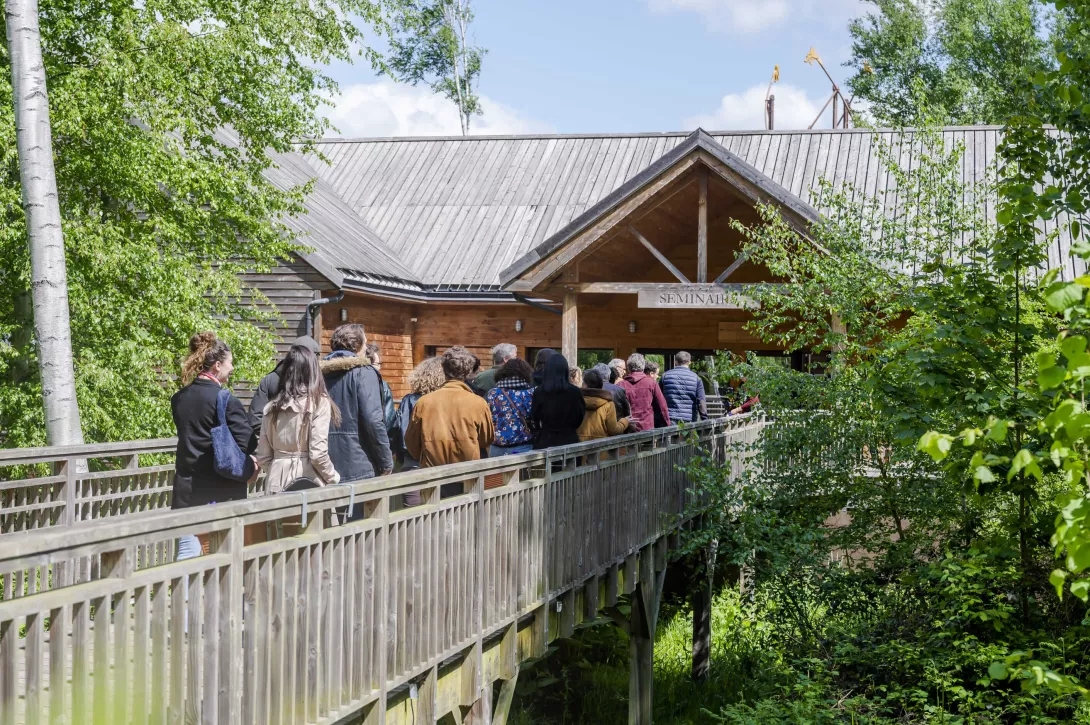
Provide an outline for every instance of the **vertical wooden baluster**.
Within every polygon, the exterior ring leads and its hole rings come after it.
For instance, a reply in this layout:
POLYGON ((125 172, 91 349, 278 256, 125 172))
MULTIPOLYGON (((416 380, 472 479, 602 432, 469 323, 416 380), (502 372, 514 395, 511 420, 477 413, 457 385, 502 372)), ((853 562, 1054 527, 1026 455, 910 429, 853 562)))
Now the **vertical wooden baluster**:
POLYGON ((150 715, 149 720, 153 725, 165 725, 167 708, 163 706, 168 700, 166 672, 168 643, 167 638, 168 623, 167 602, 169 586, 168 582, 157 582, 150 587, 150 689, 146 691, 146 708, 150 715))
POLYGON ((220 543, 219 551, 229 553, 230 563, 219 571, 220 603, 218 615, 219 662, 218 683, 218 698, 219 722, 232 725, 242 721, 243 669, 242 636, 243 632, 244 562, 244 523, 236 518, 220 543))
POLYGON ((150 640, 149 633, 151 604, 149 586, 135 588, 134 593, 133 672, 132 721, 138 725, 147 724, 150 714, 150 706, 148 693, 149 661, 149 648, 150 640))
POLYGON ((18 620, 0 621, 0 722, 7 723, 14 723, 18 696, 16 689, 17 685, 18 655, 18 642, 19 624, 18 620))
POLYGON ((184 622, 186 647, 186 680, 184 714, 182 722, 188 725, 202 721, 202 687, 201 670, 203 629, 203 607, 204 573, 196 573, 188 576, 188 590, 184 622))
MULTIPOLYGON (((186 627, 188 614, 186 602, 186 596, 189 586, 188 577, 181 577, 170 580, 170 635, 169 644, 163 643, 164 650, 169 647, 170 658, 168 722, 172 725, 181 725, 184 721, 186 697, 186 681, 185 674, 186 652, 188 647, 186 627)), ((166 657, 163 653, 158 657, 166 657)))

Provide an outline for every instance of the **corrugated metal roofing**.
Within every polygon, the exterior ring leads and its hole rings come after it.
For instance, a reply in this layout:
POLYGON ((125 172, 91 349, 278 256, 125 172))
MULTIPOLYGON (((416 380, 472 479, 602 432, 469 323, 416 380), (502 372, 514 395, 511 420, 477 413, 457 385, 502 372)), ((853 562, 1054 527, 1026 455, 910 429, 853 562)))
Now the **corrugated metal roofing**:
MULTIPOLYGON (((328 165, 315 155, 305 157, 312 170, 356 213, 418 281, 426 285, 498 285, 501 271, 686 139, 687 133, 645 134, 465 137, 342 140, 330 138, 319 143, 319 151, 329 159, 328 165)), ((896 186, 875 152, 879 141, 887 143, 906 168, 913 164, 911 135, 892 130, 833 130, 709 133, 714 140, 807 203, 817 206, 819 183, 823 177, 838 185, 848 182, 863 193, 874 194, 896 186)), ((942 133, 947 144, 964 143, 963 178, 980 181, 995 158, 999 127, 949 127, 942 133)), ((1049 248, 1049 265, 1065 267, 1065 274, 1082 274, 1082 263, 1067 255, 1068 239, 1057 239, 1049 248)), ((368 261, 347 255, 333 261, 339 267, 374 273, 368 261)), ((896 195, 890 195, 886 205, 897 205, 896 195)))

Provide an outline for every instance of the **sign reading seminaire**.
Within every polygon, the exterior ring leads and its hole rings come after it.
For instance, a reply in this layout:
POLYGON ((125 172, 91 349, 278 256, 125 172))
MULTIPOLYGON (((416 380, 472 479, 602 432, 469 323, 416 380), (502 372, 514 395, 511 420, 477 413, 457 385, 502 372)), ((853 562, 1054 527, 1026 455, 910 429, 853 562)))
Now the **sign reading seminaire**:
POLYGON ((744 309, 756 307, 755 301, 747 297, 720 289, 681 289, 673 290, 655 289, 639 290, 638 295, 638 307, 654 309, 744 309))

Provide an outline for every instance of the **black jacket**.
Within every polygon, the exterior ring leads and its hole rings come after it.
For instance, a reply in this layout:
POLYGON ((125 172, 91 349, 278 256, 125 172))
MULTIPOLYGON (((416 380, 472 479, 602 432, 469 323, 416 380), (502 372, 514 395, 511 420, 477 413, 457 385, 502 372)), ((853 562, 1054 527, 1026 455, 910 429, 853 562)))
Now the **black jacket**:
MULTIPOLYGON (((172 413, 178 436, 176 455, 176 472, 173 491, 172 509, 247 498, 247 481, 253 475, 254 467, 252 459, 247 459, 243 481, 237 481, 223 477, 215 472, 211 430, 218 425, 217 414, 217 397, 221 387, 218 383, 204 378, 198 378, 172 396, 171 403, 172 413)), ((226 421, 237 444, 249 456, 256 448, 257 438, 241 402, 232 395, 226 407, 226 421)))
POLYGON ((280 376, 281 360, 272 371, 262 378, 250 402, 248 416, 253 429, 259 433, 261 429, 264 408, 275 394, 279 386, 280 376))
POLYGON ((530 422, 537 430, 534 441, 534 449, 540 449, 571 444, 579 442, 577 431, 583 420, 586 408, 580 388, 570 385, 561 393, 547 393, 540 387, 535 388, 530 411, 530 422))
POLYGON ((337 351, 320 363, 330 396, 340 411, 341 424, 330 427, 328 444, 329 454, 343 482, 370 478, 393 469, 393 463, 383 408, 380 377, 367 358, 341 354, 337 351))
POLYGON ((631 408, 625 391, 622 387, 612 383, 604 382, 602 387, 612 394, 616 413, 617 420, 630 417, 631 413, 631 408))

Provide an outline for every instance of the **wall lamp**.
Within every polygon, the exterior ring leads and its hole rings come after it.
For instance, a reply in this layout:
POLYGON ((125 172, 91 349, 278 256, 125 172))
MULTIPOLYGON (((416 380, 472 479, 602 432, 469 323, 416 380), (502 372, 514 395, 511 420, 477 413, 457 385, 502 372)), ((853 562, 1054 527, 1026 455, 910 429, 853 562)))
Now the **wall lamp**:
POLYGON ((342 323, 346 322, 348 318, 347 310, 344 308, 340 308, 339 316, 342 323))
POLYGON ((629 321, 628 325, 628 329, 631 334, 635 334, 637 329, 637 325, 636 321, 629 321))
POLYGON ((515 331, 517 332, 521 332, 523 327, 523 324, 521 319, 516 319, 515 324, 515 331))

